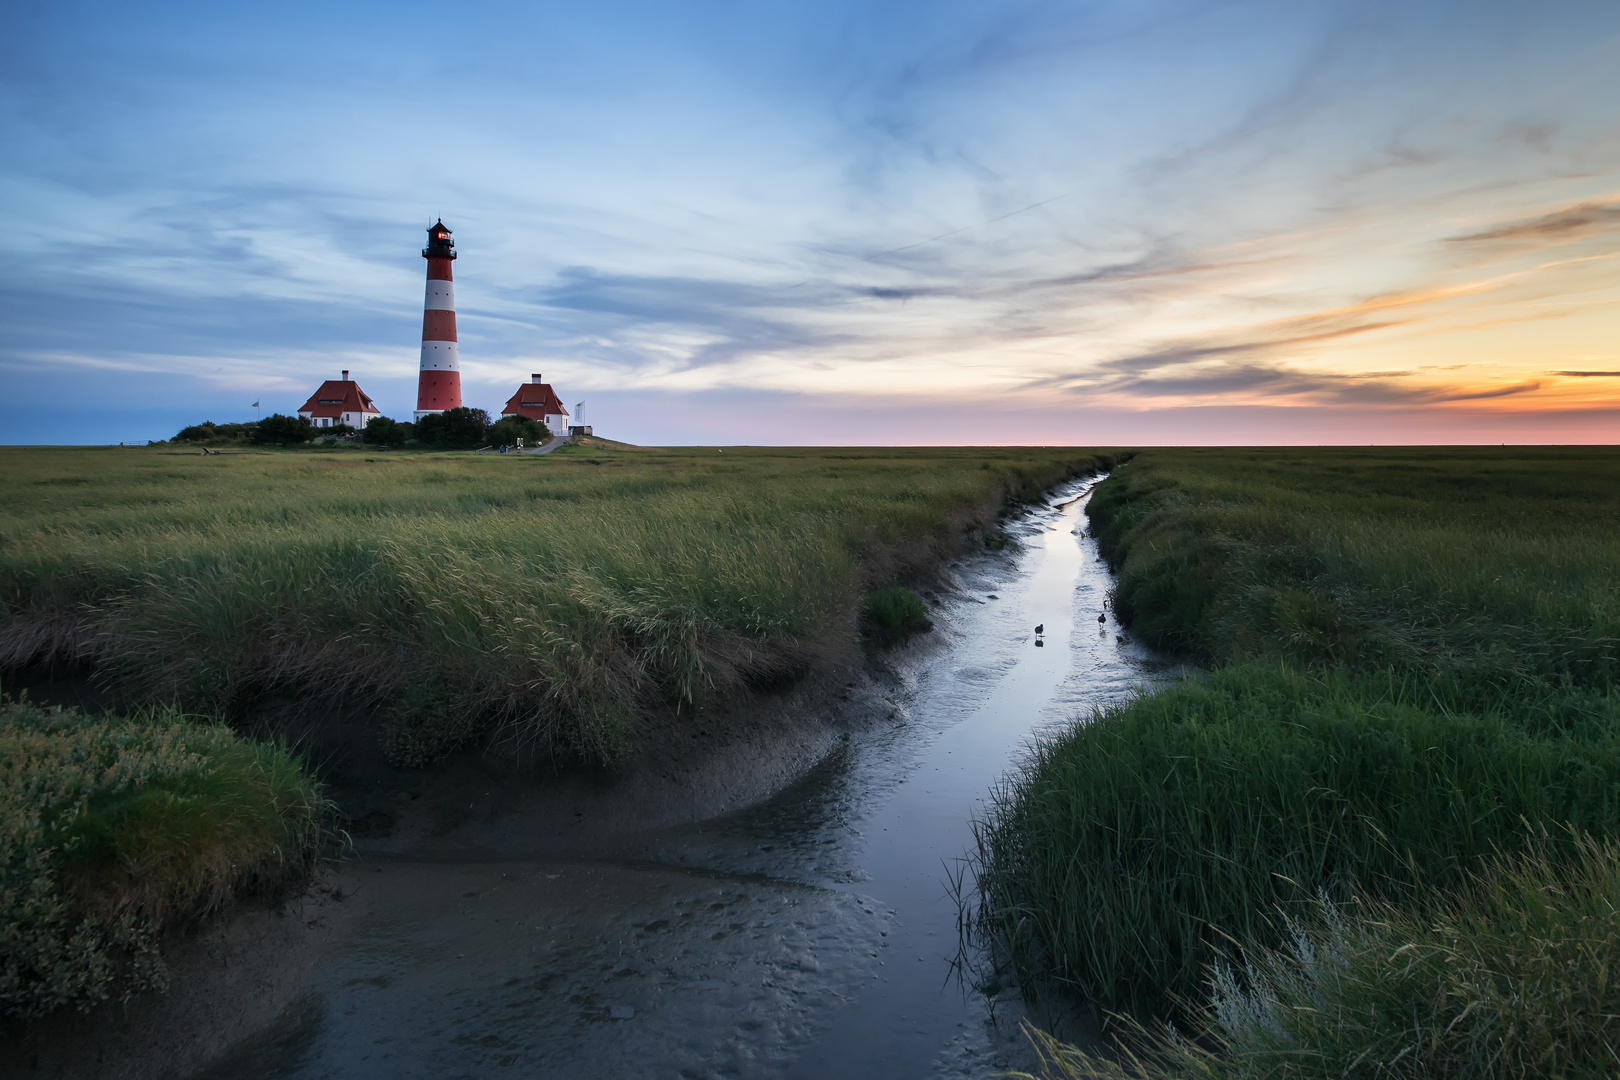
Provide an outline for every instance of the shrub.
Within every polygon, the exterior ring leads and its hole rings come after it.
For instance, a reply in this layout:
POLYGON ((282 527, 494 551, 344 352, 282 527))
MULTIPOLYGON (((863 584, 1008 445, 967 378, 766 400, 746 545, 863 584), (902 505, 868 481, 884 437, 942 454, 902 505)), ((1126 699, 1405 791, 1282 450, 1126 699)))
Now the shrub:
POLYGON ((163 987, 165 979, 158 943, 164 928, 207 913, 244 890, 276 887, 304 878, 317 854, 328 810, 315 782, 285 745, 240 739, 224 727, 157 710, 122 718, 0 702, 0 1017, 32 1019, 68 1005, 84 1011, 113 994, 163 987))
POLYGON ((897 586, 868 594, 862 608, 862 617, 870 633, 882 644, 893 644, 916 634, 930 632, 933 625, 920 598, 911 589, 897 586))
POLYGON ((257 423, 246 423, 216 424, 206 421, 200 424, 192 425, 182 429, 175 435, 173 441, 198 443, 207 442, 213 443, 239 441, 251 439, 257 431, 257 423))
POLYGON ((415 435, 422 442, 439 449, 476 449, 488 444, 489 416, 485 410, 462 407, 424 416, 415 424, 415 435))
POLYGON ((489 428, 486 438, 486 442, 497 445, 515 445, 518 439, 523 439, 526 447, 542 445, 550 435, 543 424, 530 418, 514 414, 503 417, 489 428))
POLYGON ((414 436, 414 425, 407 422, 399 422, 387 417, 378 416, 369 421, 362 432, 363 438, 366 443, 374 445, 399 446, 414 436))
POLYGON ((315 432, 308 419, 301 416, 289 416, 281 414, 274 414, 259 421, 254 439, 255 442, 274 445, 296 445, 306 443, 314 436, 315 432))

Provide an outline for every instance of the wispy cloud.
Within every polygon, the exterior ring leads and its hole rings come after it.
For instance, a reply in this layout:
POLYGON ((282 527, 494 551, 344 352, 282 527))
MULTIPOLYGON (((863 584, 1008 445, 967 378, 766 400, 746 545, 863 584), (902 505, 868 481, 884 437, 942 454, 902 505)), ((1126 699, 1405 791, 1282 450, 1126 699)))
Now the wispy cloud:
POLYGON ((575 11, 545 6, 431 13, 473 66, 427 93, 418 71, 393 59, 414 47, 424 8, 377 9, 359 24, 319 17, 289 56, 256 9, 80 16, 71 0, 18 24, 27 69, 0 73, 24 108, 0 109, 0 184, 16 226, 0 239, 16 272, 0 289, 9 316, 0 362, 64 393, 89 369, 164 382, 178 401, 200 377, 298 381, 339 362, 364 363, 407 388, 388 410, 405 411, 421 293, 418 226, 441 212, 459 232, 458 297, 469 386, 541 369, 587 392, 794 394, 846 401, 1018 402, 1021 407, 1474 409, 1594 406, 1620 397, 1604 380, 1620 327, 1620 130, 1608 105, 1620 91, 1612 54, 1620 8, 1397 5, 1160 2, 1122 5, 777 4, 706 22, 685 8, 622 0, 575 11))
POLYGON ((1529 218, 1510 222, 1483 230, 1453 237, 1449 240, 1455 244, 1479 244, 1509 241, 1548 241, 1562 243, 1607 232, 1620 231, 1620 201, 1589 202, 1529 218))

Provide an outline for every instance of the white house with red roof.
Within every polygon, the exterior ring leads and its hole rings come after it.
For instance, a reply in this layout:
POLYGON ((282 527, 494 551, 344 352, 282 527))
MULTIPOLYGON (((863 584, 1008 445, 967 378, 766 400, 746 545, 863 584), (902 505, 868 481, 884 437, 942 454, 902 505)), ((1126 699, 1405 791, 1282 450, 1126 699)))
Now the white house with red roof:
POLYGON ((522 384, 503 409, 502 415, 519 415, 541 422, 553 436, 566 436, 570 433, 567 412, 551 385, 543 382, 542 375, 537 373, 531 376, 531 382, 522 384))
POLYGON ((309 420, 314 428, 328 428, 342 424, 361 431, 371 419, 381 415, 373 400, 360 389, 357 383, 349 378, 349 371, 343 370, 341 380, 327 380, 298 411, 299 415, 309 420))

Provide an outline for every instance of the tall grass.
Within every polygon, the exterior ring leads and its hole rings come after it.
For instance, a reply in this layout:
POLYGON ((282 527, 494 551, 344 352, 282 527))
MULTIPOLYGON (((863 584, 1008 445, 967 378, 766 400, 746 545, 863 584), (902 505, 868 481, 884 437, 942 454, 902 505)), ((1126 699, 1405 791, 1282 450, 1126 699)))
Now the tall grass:
POLYGON ((8 481, 0 493, 0 668, 57 657, 85 660, 137 701, 178 701, 197 709, 232 709, 274 689, 385 708, 395 760, 421 765, 497 725, 514 738, 596 758, 610 758, 630 744, 641 718, 662 704, 693 707, 719 691, 781 682, 854 637, 861 596, 953 555, 972 530, 986 527, 1009 500, 1112 463, 1110 455, 1042 450, 648 450, 570 447, 547 457, 299 452, 196 458, 145 450, 4 450, 8 481))
MULTIPOLYGON (((1026 979, 1054 978, 1106 1009, 1171 1012, 1196 1025, 1220 955, 1255 974, 1213 984, 1217 1003, 1274 985, 1265 965, 1289 954, 1289 926, 1324 902, 1363 901, 1414 943, 1419 923, 1456 917, 1492 887, 1518 888, 1504 866, 1536 835, 1574 829, 1613 838, 1620 823, 1620 659, 1620 544, 1620 459, 1611 448, 1422 449, 1156 450, 1139 454, 1098 487, 1087 512, 1117 576, 1114 611, 1145 639, 1212 664, 1210 676, 1093 716, 1046 745, 998 795, 978 834, 979 926, 1008 944, 1026 979)), ((1207 1075, 1534 1075, 1513 1045, 1532 1022, 1553 1031, 1559 1004, 1528 994, 1522 1024, 1476 1040, 1461 1057, 1403 1058, 1262 1071, 1217 1029, 1210 1036, 1223 1050, 1197 1067, 1172 1055, 1170 1074, 1207 1075)), ((1294 1025, 1309 1053, 1377 1041, 1340 1009, 1294 1025)), ((1591 848, 1550 840, 1532 852, 1547 873, 1584 865, 1604 890, 1617 880, 1593 869, 1591 848)), ((1391 1015, 1428 1016, 1434 985, 1388 979, 1391 1015)), ((1600 969, 1576 965, 1574 994, 1608 994, 1600 969)), ((1456 1009, 1495 1010, 1488 994, 1456 1009)), ((1570 1075, 1598 1067, 1577 1054, 1570 1075)), ((1455 1032, 1487 1030, 1456 1016, 1455 1032)))
POLYGON ((1117 571, 1116 608, 1139 635, 1156 644, 1213 661, 1277 655, 1302 663, 1338 662, 1419 672, 1480 693, 1537 685, 1610 686, 1620 669, 1620 546, 1612 541, 1620 519, 1620 454, 1609 448, 1161 450, 1141 455, 1099 487, 1088 509, 1101 548, 1117 571))
POLYGON ((1230 1080, 1338 1080, 1345 1077, 1412 1078, 1600 1078, 1620 1072, 1620 846, 1580 836, 1551 856, 1541 835, 1518 858, 1494 857, 1430 910, 1421 914, 1387 903, 1319 904, 1290 923, 1287 943, 1277 950, 1250 949, 1244 970, 1218 965, 1201 1044, 1168 1029, 1137 1030, 1136 1053, 1118 1058, 1098 1058, 1037 1035, 1049 1076, 1093 1080, 1151 1080, 1172 1077, 1230 1080))
POLYGON ((1605 694, 1545 701, 1536 715, 1472 714, 1410 704, 1398 685, 1331 672, 1313 676, 1259 663, 1219 669, 1205 681, 1172 688, 1095 717, 1040 747, 1033 762, 994 794, 990 813, 978 830, 978 886, 984 907, 1025 971, 1039 972, 1106 1010, 1167 1012, 1175 1001, 1199 997, 1215 957, 1233 942, 1272 946, 1281 939, 1287 914, 1326 895, 1342 900, 1359 894, 1414 904, 1430 889, 1452 887, 1483 860, 1523 844, 1525 821, 1565 822, 1607 834, 1620 827, 1620 699, 1605 694))
POLYGON ((328 816, 326 801, 300 760, 285 745, 240 739, 224 727, 165 710, 114 718, 0 702, 0 1016, 27 1019, 67 1006, 86 1009, 120 989, 125 995, 166 983, 159 945, 165 930, 211 912, 236 895, 303 880, 317 855, 328 816))

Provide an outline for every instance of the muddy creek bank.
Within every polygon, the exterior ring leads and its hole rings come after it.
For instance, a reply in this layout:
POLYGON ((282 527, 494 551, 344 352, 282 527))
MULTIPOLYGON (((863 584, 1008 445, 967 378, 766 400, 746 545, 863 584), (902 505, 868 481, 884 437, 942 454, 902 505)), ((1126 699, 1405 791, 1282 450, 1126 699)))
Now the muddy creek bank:
POLYGON ((1106 567, 1084 534, 1085 481, 1014 524, 1019 550, 963 561, 934 612, 937 630, 897 653, 892 668, 852 673, 837 689, 772 705, 756 738, 716 730, 686 755, 642 762, 627 777, 581 778, 525 790, 502 783, 499 769, 470 761, 415 791, 376 792, 381 835, 357 838, 358 857, 327 879, 341 899, 318 919, 319 943, 298 953, 304 974, 296 987, 280 987, 276 1021, 194 1074, 207 1077, 880 1077, 983 1076, 1028 1062, 1016 1025, 1023 1008, 1009 987, 993 1003, 956 980, 957 912, 947 882, 971 843, 970 820, 1034 735, 1167 673, 1109 621, 1097 623, 1110 585, 1106 567))

